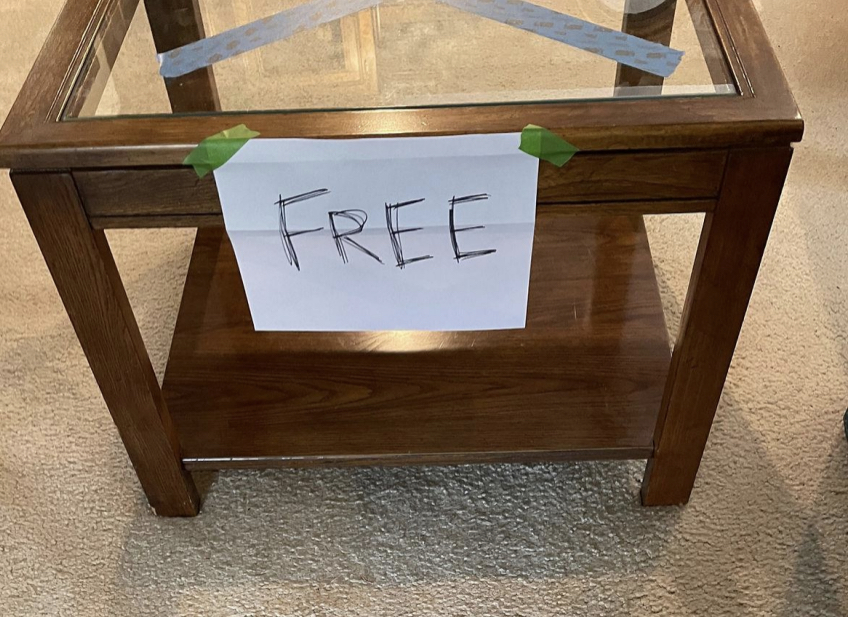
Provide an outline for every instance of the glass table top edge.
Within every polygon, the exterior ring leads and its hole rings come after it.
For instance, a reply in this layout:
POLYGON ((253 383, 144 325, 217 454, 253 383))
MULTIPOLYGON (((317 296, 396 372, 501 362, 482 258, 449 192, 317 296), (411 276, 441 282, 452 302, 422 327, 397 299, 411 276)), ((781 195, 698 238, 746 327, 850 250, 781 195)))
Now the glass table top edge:
MULTIPOLYGON (((413 51, 413 44, 395 40, 404 26, 400 24, 386 40, 374 32, 361 42, 358 32, 375 25, 363 12, 212 65, 223 114, 404 110, 542 104, 550 105, 621 100, 704 98, 740 95, 727 58, 716 36, 706 3, 695 0, 622 0, 655 3, 657 8, 672 4, 683 18, 684 40, 717 41, 718 50, 697 48, 692 72, 676 84, 570 46, 501 24, 486 23, 477 16, 449 18, 448 10, 433 0, 388 0, 377 12, 378 19, 385 19, 384 7, 406 25, 420 29, 460 28, 462 18, 493 34, 502 31, 509 41, 526 41, 530 52, 549 50, 554 54, 540 63, 548 68, 530 69, 531 64, 516 65, 514 60, 480 58, 478 64, 458 48, 450 52, 435 52, 428 68, 436 70, 448 54, 468 57, 446 73, 420 77, 398 58, 413 51), (316 40, 298 40, 300 36, 314 34, 330 44, 319 68, 305 66, 299 71, 280 67, 316 40), (567 88, 550 88, 558 76, 592 75, 596 66, 599 72, 590 84, 567 81, 567 88), (523 89, 533 84, 525 72, 542 70, 540 88, 523 89), (411 16, 415 5, 435 18, 427 23, 411 16), (484 76, 484 81, 464 92, 463 87, 473 75, 484 76), (377 59, 374 73, 366 75, 366 57, 377 59), (638 81, 631 86, 616 83, 627 76, 638 81), (261 63, 246 80, 247 66, 261 63), (373 43, 372 53, 359 56, 368 43, 373 43), (712 75, 711 64, 719 66, 720 75, 712 75), (706 13, 689 15, 690 6, 706 13), (384 43, 393 38, 386 46, 398 47, 387 54, 384 43), (259 86, 265 80, 275 79, 273 85, 259 86), (494 75, 501 74, 499 87, 494 75), (276 104, 285 97, 287 105, 276 104), (387 86, 377 86, 386 79, 387 86)), ((118 21, 105 15, 63 109, 60 120, 178 116, 171 110, 167 87, 181 88, 182 80, 161 80, 143 3, 139 3, 119 46, 114 33, 105 32, 118 21), (110 41, 116 57, 110 58, 104 41, 110 41)), ((231 16, 229 25, 271 12, 270 0, 200 0, 201 14, 209 32, 224 31, 215 21, 226 12, 225 6, 244 7, 244 17, 231 16)), ((561 8, 588 6, 604 22, 617 19, 618 12, 609 10, 612 0, 551 0, 561 8)), ((674 42, 681 32, 673 19, 671 37, 674 42)), ((627 27, 628 13, 622 13, 620 27, 627 27)))

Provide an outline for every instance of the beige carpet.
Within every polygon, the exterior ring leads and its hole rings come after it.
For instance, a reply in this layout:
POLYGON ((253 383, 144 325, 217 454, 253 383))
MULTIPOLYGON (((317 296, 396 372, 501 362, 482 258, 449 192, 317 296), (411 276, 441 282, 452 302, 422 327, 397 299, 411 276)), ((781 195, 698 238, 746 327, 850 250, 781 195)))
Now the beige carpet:
MULTIPOLYGON (((846 614, 846 445, 840 420, 846 404, 846 1, 760 0, 760 8, 807 121, 807 135, 797 154, 691 502, 686 508, 644 509, 637 504, 642 463, 234 472, 200 477, 208 488, 203 513, 194 520, 163 520, 151 515, 6 176, 0 177, 0 582, 0 615, 257 615, 801 615, 846 614)), ((157 368, 163 368, 192 236, 183 232, 120 232, 110 237, 157 368)), ((3 0, 0 11, 0 115, 5 115, 59 7, 59 0, 3 0)), ((649 221, 669 322, 675 330, 700 221, 692 216, 649 221)))

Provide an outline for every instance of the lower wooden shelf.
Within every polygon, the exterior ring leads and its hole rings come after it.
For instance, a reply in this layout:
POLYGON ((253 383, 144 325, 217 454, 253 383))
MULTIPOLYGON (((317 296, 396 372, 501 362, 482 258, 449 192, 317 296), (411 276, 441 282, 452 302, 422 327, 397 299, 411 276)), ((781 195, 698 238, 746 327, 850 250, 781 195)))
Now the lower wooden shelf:
POLYGON ((254 331, 237 266, 228 238, 220 228, 198 231, 164 382, 164 393, 179 437, 184 461, 189 468, 261 467, 316 464, 447 463, 605 458, 646 458, 652 454, 654 430, 670 357, 669 342, 642 217, 599 217, 571 215, 559 206, 539 210, 533 253, 527 327, 521 330, 471 332, 295 333, 254 331))

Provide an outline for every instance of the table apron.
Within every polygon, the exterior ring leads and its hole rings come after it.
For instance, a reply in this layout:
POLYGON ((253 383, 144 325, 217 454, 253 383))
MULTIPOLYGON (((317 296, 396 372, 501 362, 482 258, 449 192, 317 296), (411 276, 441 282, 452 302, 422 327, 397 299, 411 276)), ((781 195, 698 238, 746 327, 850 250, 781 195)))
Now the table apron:
MULTIPOLYGON (((537 201, 538 206, 566 206, 578 213, 600 213, 605 215, 704 212, 712 210, 720 189, 727 156, 727 150, 710 150, 580 153, 561 169, 545 161, 540 162, 537 201)), ((222 224, 221 210, 214 178, 210 175, 199 179, 191 168, 183 167, 102 169, 72 171, 80 196, 94 228, 178 227, 199 227, 222 224)))

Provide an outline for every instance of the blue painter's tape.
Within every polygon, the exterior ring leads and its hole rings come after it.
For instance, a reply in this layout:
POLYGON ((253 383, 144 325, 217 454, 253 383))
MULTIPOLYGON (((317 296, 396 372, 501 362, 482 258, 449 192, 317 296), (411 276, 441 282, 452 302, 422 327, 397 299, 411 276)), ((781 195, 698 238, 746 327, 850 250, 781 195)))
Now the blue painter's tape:
MULTIPOLYGON (((664 77, 671 75, 683 57, 683 52, 624 33, 607 28, 521 0, 439 0, 447 5, 597 54, 624 64, 664 77)), ((284 39, 298 33, 378 5, 383 0, 312 0, 310 2, 158 55, 161 75, 166 78, 177 77, 235 56, 284 39)))
POLYGON ((521 0, 439 0, 446 4, 465 11, 555 40, 662 77, 668 77, 674 72, 683 56, 684 52, 618 31, 613 30, 521 0))
POLYGON ((379 4, 381 0, 315 0, 296 7, 195 42, 158 55, 161 75, 166 78, 178 77, 193 71, 289 37, 300 32, 334 21, 379 4))

